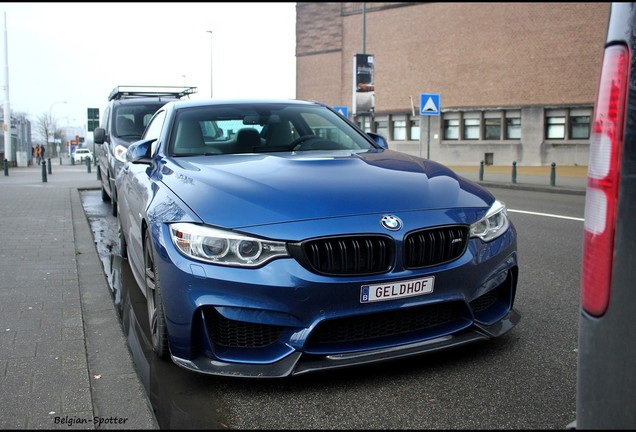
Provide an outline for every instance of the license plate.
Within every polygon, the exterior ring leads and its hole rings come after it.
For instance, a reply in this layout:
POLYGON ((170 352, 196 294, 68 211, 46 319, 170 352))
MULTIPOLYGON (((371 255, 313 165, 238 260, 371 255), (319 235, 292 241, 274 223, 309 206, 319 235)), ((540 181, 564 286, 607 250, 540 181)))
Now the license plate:
POLYGON ((429 294, 433 292, 434 280, 434 276, 403 281, 371 285, 362 285, 361 290, 360 301, 361 303, 385 301, 414 296, 429 294))

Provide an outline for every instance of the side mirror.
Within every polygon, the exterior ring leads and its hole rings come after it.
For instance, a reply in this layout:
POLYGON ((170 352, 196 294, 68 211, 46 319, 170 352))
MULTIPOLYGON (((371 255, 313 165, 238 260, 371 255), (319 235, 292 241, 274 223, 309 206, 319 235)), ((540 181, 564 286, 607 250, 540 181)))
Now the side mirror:
POLYGON ((104 128, 99 127, 94 129, 94 143, 97 144, 102 144, 105 142, 106 132, 104 128))
POLYGON ((387 140, 381 135, 371 132, 367 132, 367 135, 377 144, 381 147, 388 150, 389 146, 387 140))
POLYGON ((135 164, 152 164, 151 155, 152 143, 157 139, 147 139, 149 140, 144 140, 133 143, 129 146, 126 152, 126 161, 135 164))

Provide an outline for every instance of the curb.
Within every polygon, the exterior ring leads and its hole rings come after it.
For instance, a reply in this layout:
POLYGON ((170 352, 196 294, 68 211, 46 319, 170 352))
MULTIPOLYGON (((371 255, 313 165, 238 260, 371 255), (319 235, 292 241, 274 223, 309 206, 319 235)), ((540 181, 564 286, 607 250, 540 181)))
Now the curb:
POLYGON ((71 202, 81 306, 85 337, 86 351, 94 418, 104 420, 104 424, 96 425, 95 429, 159 429, 151 404, 137 374, 119 318, 113 306, 113 299, 95 245, 90 226, 81 203, 80 189, 71 189, 71 202))

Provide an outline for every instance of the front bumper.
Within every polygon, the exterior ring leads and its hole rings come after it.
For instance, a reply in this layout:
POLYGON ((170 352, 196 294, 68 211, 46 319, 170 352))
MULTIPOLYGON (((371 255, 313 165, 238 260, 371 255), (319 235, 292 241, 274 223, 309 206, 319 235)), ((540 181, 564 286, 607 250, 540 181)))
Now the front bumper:
POLYGON ((394 360, 464 345, 501 336, 513 328, 520 320, 520 315, 515 309, 511 309, 500 321, 491 326, 475 325, 463 331, 413 343, 385 348, 345 354, 321 355, 306 355, 300 352, 294 352, 277 362, 266 365, 224 362, 203 356, 199 356, 192 360, 172 356, 173 362, 179 366, 189 370, 205 374, 258 378, 275 378, 303 374, 316 371, 371 364, 390 360, 394 360))
POLYGON ((516 233, 513 229, 488 245, 472 239, 465 254, 453 262, 423 270, 406 270, 368 277, 329 277, 311 273, 292 259, 278 259, 256 271, 211 265, 190 261, 178 253, 165 237, 158 254, 171 355, 176 364, 187 369, 206 374, 252 377, 277 377, 378 362, 439 350, 500 336, 515 326, 521 318, 513 308, 517 282, 516 233), (360 287, 365 284, 417 278, 431 275, 435 276, 435 289, 431 294, 375 303, 360 303, 360 287))

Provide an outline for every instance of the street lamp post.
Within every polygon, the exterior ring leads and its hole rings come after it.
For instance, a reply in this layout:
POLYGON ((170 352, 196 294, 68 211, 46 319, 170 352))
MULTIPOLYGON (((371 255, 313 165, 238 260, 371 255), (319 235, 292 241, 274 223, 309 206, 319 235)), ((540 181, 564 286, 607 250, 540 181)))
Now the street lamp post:
MULTIPOLYGON (((49 114, 49 126, 53 125, 52 115, 52 109, 54 105, 59 104, 65 104, 68 102, 66 101, 58 101, 56 102, 55 102, 50 105, 49 114)), ((49 143, 48 133, 46 138, 47 142, 47 151, 49 152, 49 156, 51 151, 52 146, 49 143)), ((53 126, 53 143, 54 145, 55 137, 55 127, 53 126)))
POLYGON ((213 55, 212 32, 212 30, 208 30, 205 32, 210 33, 210 96, 212 99, 213 95, 213 78, 212 70, 213 61, 212 63, 213 55))

